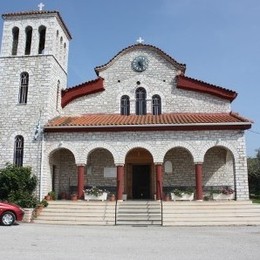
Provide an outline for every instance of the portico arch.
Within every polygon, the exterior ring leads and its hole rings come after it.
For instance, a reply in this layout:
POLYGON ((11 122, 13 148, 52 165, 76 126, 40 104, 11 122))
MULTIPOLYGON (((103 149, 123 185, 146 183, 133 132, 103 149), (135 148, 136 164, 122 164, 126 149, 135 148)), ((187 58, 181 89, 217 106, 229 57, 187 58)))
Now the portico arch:
POLYGON ((124 179, 125 187, 125 192, 129 199, 152 199, 155 191, 155 173, 152 154, 147 150, 143 148, 137 147, 139 148, 134 148, 128 151, 125 160, 125 181, 124 179))
POLYGON ((62 193, 68 196, 71 192, 71 187, 75 186, 76 188, 77 184, 77 170, 76 172, 77 167, 75 162, 75 158, 73 152, 66 148, 58 148, 54 150, 49 154, 49 174, 47 177, 48 181, 47 181, 49 189, 48 191, 52 191, 51 190, 55 191, 56 195, 60 197, 62 193))

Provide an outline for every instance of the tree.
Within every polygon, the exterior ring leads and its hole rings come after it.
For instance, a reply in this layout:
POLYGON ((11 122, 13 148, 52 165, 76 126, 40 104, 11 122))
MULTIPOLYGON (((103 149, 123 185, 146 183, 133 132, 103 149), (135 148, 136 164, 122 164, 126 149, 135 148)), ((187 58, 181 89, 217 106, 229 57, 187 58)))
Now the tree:
POLYGON ((253 194, 260 195, 260 148, 257 150, 256 157, 249 157, 247 161, 248 165, 248 171, 249 187, 250 193, 253 194))
POLYGON ((37 184, 37 180, 36 176, 31 173, 31 167, 19 167, 11 164, 7 164, 6 167, 0 170, 0 200, 6 200, 17 204, 24 208, 31 207, 35 207, 37 203, 37 200, 34 194, 37 184))

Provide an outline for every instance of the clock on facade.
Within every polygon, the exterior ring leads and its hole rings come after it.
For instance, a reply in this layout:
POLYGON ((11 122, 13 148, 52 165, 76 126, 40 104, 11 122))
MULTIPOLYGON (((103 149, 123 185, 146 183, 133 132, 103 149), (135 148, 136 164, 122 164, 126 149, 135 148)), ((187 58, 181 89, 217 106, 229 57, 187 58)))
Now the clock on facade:
POLYGON ((148 67, 148 61, 147 57, 143 56, 137 56, 132 62, 132 66, 133 70, 138 71, 136 72, 141 72, 146 70, 148 67))

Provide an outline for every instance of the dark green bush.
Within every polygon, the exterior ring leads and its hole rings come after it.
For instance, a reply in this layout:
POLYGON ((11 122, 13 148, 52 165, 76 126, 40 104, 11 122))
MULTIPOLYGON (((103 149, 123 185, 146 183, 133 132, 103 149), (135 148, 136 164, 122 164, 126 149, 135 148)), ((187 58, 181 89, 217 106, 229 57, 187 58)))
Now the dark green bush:
POLYGON ((37 184, 37 177, 31 173, 31 167, 19 167, 11 164, 7 164, 6 167, 0 170, 0 200, 7 200, 10 202, 16 203, 22 207, 35 207, 37 203, 37 200, 34 194, 37 184))

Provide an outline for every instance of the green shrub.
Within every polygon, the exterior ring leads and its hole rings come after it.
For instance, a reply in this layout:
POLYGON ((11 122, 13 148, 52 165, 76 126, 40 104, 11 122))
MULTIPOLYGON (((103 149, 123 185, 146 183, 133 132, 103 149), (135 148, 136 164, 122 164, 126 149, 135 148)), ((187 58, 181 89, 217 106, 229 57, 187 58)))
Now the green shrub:
POLYGON ((37 184, 37 177, 31 173, 31 167, 19 167, 11 164, 7 164, 6 167, 0 170, 0 200, 7 200, 11 202, 15 203, 22 207, 30 208, 35 207, 38 202, 34 194, 37 184))

